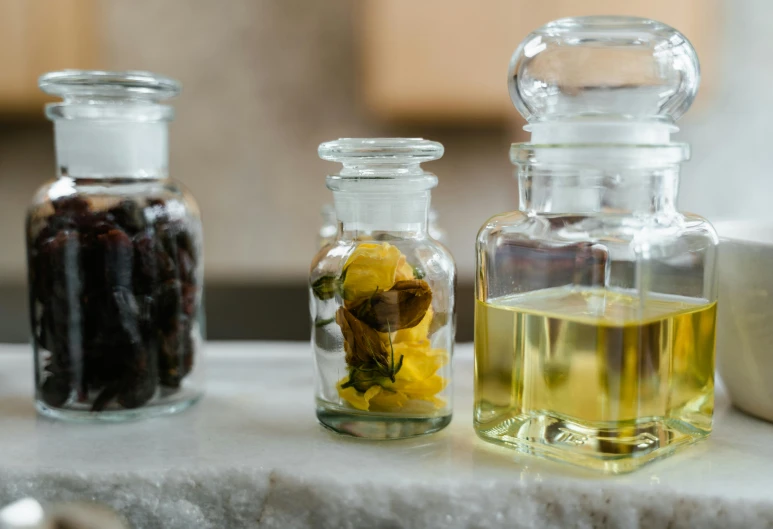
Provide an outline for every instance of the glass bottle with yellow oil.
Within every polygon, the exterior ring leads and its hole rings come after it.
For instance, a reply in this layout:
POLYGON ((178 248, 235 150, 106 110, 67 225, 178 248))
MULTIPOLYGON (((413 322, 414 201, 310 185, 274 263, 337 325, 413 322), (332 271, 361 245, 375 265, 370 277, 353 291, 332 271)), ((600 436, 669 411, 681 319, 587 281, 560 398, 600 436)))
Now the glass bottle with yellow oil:
POLYGON ((689 159, 688 145, 670 142, 670 134, 678 130, 674 123, 691 105, 699 85, 699 64, 690 42, 673 28, 651 20, 616 17, 584 17, 554 21, 530 34, 515 52, 510 65, 509 86, 515 106, 527 120, 532 141, 512 145, 511 154, 519 182, 519 210, 494 216, 484 224, 478 235, 475 334, 476 377, 474 425, 479 437, 531 454, 614 473, 631 471, 708 435, 711 429, 714 400, 714 372, 717 235, 706 219, 676 209, 680 163, 689 159))

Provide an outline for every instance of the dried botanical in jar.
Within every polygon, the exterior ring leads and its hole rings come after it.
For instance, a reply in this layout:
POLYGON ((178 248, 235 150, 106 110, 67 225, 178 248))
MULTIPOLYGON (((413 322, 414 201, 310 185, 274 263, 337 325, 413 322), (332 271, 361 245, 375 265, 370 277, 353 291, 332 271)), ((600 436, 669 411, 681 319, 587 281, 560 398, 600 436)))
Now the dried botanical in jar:
POLYGON ((37 403, 40 412, 58 418, 115 420, 171 412, 186 408, 202 394, 194 377, 203 336, 200 324, 202 263, 201 224, 195 202, 166 175, 166 124, 172 110, 157 101, 176 94, 180 87, 175 81, 150 74, 68 71, 48 74, 40 79, 45 91, 64 97, 66 102, 49 105, 48 114, 56 123, 59 178, 40 188, 27 215, 27 241, 31 322, 36 365, 37 403))
POLYGON ((426 160, 439 156, 440 145, 423 140, 341 140, 320 146, 321 156, 345 162, 345 171, 327 179, 336 196, 336 212, 342 227, 335 240, 322 249, 315 259, 310 280, 313 339, 317 369, 317 415, 322 424, 340 433, 373 438, 407 437, 436 431, 450 422, 450 403, 447 389, 450 383, 450 361, 454 331, 454 263, 444 248, 427 236, 428 189, 435 184, 436 178, 420 169, 405 182, 403 172, 394 167, 372 171, 368 164, 377 162, 406 142, 406 166, 411 164, 414 147, 426 160), (363 174, 348 174, 349 157, 362 168, 363 174), (367 199, 375 196, 375 204, 367 199))
POLYGON ((43 362, 41 396, 46 404, 56 407, 64 405, 74 390, 78 402, 89 403, 92 411, 100 411, 113 402, 124 408, 136 408, 148 402, 160 387, 173 392, 193 367, 195 346, 192 334, 200 287, 196 272, 199 256, 193 241, 196 236, 181 220, 170 220, 164 200, 123 200, 113 207, 100 211, 93 211, 87 199, 73 196, 52 201, 54 214, 34 222, 42 226, 29 242, 30 295, 34 310, 33 325, 36 346, 51 353, 43 362))
POLYGON ((428 402, 437 408, 443 408, 445 401, 435 396, 443 390, 448 381, 436 372, 448 362, 449 356, 447 350, 430 348, 429 332, 433 314, 431 308, 432 294, 427 281, 415 278, 413 269, 405 264, 405 256, 395 247, 386 242, 381 244, 361 243, 355 248, 343 268, 343 280, 338 279, 345 304, 336 311, 336 322, 343 334, 348 376, 340 380, 337 385, 340 397, 354 408, 362 410, 397 411, 407 407, 412 399, 428 402), (368 287, 374 287, 373 293, 367 294, 368 287), (412 279, 395 280, 409 275, 412 279))

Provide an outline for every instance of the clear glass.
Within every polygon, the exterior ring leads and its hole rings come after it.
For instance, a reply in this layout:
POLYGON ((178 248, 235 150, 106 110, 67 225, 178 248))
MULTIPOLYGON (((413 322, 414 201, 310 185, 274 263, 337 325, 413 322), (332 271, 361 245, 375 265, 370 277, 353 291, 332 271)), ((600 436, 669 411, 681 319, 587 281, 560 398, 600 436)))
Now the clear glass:
MULTIPOLYGON (((198 208, 192 197, 166 175, 165 168, 139 165, 125 174, 95 174, 100 166, 88 155, 70 158, 81 165, 66 166, 59 155, 59 177, 39 188, 28 211, 26 232, 28 261, 30 313, 35 363, 36 406, 42 414, 60 419, 117 421, 175 412, 187 408, 202 395, 201 352, 204 338, 202 229, 198 208), (88 165, 92 170, 85 176, 76 168, 88 165)), ((153 123, 165 129, 172 110, 155 103, 180 91, 175 81, 143 72, 92 72, 72 71, 47 74, 39 82, 45 91, 65 97, 65 102, 49 106, 49 117, 80 122, 78 131, 109 124, 114 132, 112 148, 139 146, 121 134, 134 122, 153 123)), ((165 165, 165 144, 160 150, 165 165)))
POLYGON ((442 151, 440 144, 417 139, 387 139, 367 140, 347 139, 320 145, 321 157, 345 163, 341 173, 328 177, 328 187, 334 192, 338 222, 337 237, 319 251, 312 263, 309 281, 316 388, 317 417, 324 426, 340 434, 373 439, 396 439, 428 434, 442 429, 451 421, 451 362, 455 330, 455 265, 450 253, 427 233, 429 189, 436 184, 436 178, 419 167, 419 162, 440 158, 442 151))
POLYGON ((319 229, 317 240, 318 244, 318 248, 322 248, 336 239, 338 231, 338 224, 335 212, 335 207, 331 204, 326 204, 322 207, 321 212, 322 222, 319 229))
POLYGON ((674 123, 691 105, 699 84, 699 64, 694 50, 683 34, 657 21, 625 17, 586 17, 554 21, 528 35, 511 58, 509 77, 511 99, 529 123, 533 143, 514 144, 510 153, 519 178, 520 210, 491 218, 478 235, 475 329, 476 375, 474 425, 479 437, 529 453, 613 473, 630 471, 707 436, 711 430, 714 401, 717 236, 708 221, 676 210, 680 165, 689 155, 688 146, 670 142, 670 134, 678 130, 674 123))
MULTIPOLYGON (((320 248, 325 246, 336 239, 338 231, 338 224, 335 212, 335 207, 331 204, 325 204, 322 208, 321 212, 322 222, 318 234, 318 244, 320 248)), ((443 244, 447 243, 447 236, 445 232, 441 227, 438 220, 438 213, 434 208, 430 208, 428 218, 428 232, 430 237, 443 244)))
POLYGON ((492 217, 480 230, 477 242, 478 267, 475 333, 476 373, 474 425, 479 437, 529 453, 610 472, 626 472, 702 438, 710 433, 714 401, 714 349, 717 287, 715 273, 718 238, 708 221, 676 211, 680 156, 686 156, 686 146, 613 147, 599 146, 576 147, 576 160, 595 160, 603 153, 607 163, 603 169, 590 162, 552 164, 541 162, 565 147, 544 147, 521 144, 513 146, 513 160, 518 166, 521 210, 492 217))
POLYGON ((698 60, 694 49, 686 37, 673 28, 657 21, 632 17, 590 16, 562 19, 551 22, 529 34, 513 55, 508 75, 511 98, 519 112, 530 122, 551 121, 602 116, 641 121, 647 120, 673 122, 689 108, 697 93, 700 77, 698 60))

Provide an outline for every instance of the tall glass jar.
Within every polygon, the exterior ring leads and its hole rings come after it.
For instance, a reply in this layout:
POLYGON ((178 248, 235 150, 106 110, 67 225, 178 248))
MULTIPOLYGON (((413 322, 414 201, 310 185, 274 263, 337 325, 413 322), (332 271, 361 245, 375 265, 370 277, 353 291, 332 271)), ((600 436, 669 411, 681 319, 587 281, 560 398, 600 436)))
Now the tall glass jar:
POLYGON ((327 187, 333 191, 338 225, 337 238, 321 249, 312 262, 309 282, 313 348, 316 370, 317 417, 324 426, 341 434, 374 439, 394 439, 428 434, 442 429, 451 421, 451 360, 455 329, 455 263, 447 250, 427 234, 430 191, 437 183, 436 176, 423 170, 419 163, 439 159, 444 151, 441 144, 421 139, 341 139, 320 145, 319 154, 322 159, 344 163, 341 172, 327 177, 327 187))
POLYGON ((610 472, 627 472, 710 434, 714 396, 717 235, 709 222, 695 215, 681 213, 676 209, 680 163, 688 159, 688 145, 669 142, 675 120, 687 110, 697 93, 699 74, 697 58, 691 45, 677 30, 650 20, 614 16, 557 20, 530 34, 513 55, 510 72, 511 95, 517 108, 529 121, 532 142, 512 145, 511 158, 518 171, 520 210, 491 217, 478 234, 475 336, 476 372, 474 427, 481 438, 533 454, 610 472))
POLYGON ((186 408, 201 396, 200 355, 203 338, 202 283, 202 230, 198 209, 192 197, 168 176, 167 122, 172 118, 173 108, 159 103, 181 91, 178 81, 146 72, 61 71, 42 75, 39 84, 43 91, 63 98, 64 102, 47 105, 47 116, 54 121, 58 176, 38 190, 27 213, 27 239, 30 312, 35 364, 36 404, 41 414, 64 419, 113 421, 174 412, 186 408))

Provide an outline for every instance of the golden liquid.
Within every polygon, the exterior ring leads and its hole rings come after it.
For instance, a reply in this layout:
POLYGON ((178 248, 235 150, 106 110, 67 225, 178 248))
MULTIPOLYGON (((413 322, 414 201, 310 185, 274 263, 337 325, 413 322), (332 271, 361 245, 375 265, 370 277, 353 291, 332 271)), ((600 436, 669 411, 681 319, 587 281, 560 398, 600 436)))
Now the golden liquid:
POLYGON ((641 299, 625 291, 571 287, 549 289, 476 303, 475 344, 476 363, 475 428, 484 439, 513 445, 524 451, 613 472, 626 472, 710 433, 712 418, 716 303, 698 299, 658 295, 641 299))

